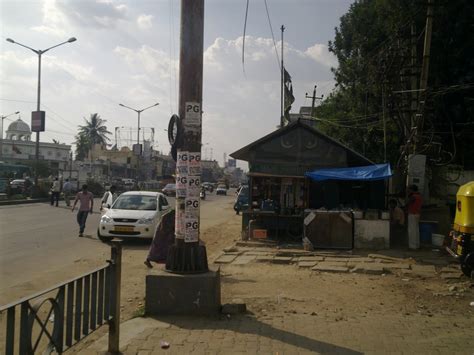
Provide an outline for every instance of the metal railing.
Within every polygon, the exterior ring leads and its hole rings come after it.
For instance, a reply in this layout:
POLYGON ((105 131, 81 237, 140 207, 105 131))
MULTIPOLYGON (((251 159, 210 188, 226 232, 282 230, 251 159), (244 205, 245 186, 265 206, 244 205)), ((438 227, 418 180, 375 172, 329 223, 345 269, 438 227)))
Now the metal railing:
POLYGON ((2 325, 0 340, 1 351, 8 355, 13 354, 57 353, 61 354, 85 337, 105 324, 109 324, 109 334, 108 351, 112 353, 119 353, 121 266, 122 247, 120 242, 113 241, 111 247, 111 258, 106 265, 81 276, 12 303, 0 307, 0 321, 2 325))

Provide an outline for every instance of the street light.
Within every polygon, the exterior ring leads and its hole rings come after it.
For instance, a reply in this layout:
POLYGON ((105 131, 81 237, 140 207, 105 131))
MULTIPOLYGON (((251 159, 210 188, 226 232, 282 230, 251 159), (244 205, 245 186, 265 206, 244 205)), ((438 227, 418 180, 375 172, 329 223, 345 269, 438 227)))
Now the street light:
MULTIPOLYGON (((37 100, 37 111, 40 112, 40 104, 41 82, 41 58, 43 54, 52 49, 65 44, 74 42, 77 40, 75 37, 71 37, 66 41, 53 46, 48 48, 44 50, 36 50, 30 47, 15 41, 10 38, 5 39, 10 43, 15 44, 28 49, 32 51, 38 55, 38 77, 37 100)), ((39 186, 38 185, 38 176, 39 154, 39 141, 40 133, 39 129, 36 133, 36 138, 35 161, 35 187, 39 186)))
POLYGON ((4 119, 12 115, 18 114, 21 112, 17 111, 16 112, 8 114, 9 115, 0 116, 1 118, 1 129, 0 152, 0 158, 3 158, 3 131, 4 127, 3 125, 4 119))
POLYGON ((156 103, 148 107, 144 108, 140 110, 135 109, 121 103, 118 105, 136 112, 137 112, 138 116, 138 122, 137 141, 137 147, 138 151, 137 158, 137 182, 139 178, 139 168, 141 152, 140 145, 140 116, 141 112, 142 112, 148 109, 159 105, 159 103, 156 103))
POLYGON ((119 105, 123 107, 127 108, 136 112, 137 112, 138 116, 138 125, 137 140, 137 144, 139 147, 139 143, 140 137, 139 139, 140 131, 140 113, 148 109, 159 105, 159 103, 155 103, 155 104, 140 110, 135 109, 120 103, 119 105))

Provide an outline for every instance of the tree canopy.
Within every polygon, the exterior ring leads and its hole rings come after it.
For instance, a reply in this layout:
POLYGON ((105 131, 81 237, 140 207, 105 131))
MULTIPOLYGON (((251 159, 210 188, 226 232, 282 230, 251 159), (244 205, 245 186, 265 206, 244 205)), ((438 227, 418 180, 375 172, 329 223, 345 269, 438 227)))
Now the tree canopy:
POLYGON ((319 128, 375 161, 380 162, 384 160, 384 120, 386 125, 387 160, 393 163, 398 162, 404 146, 410 143, 412 123, 416 114, 422 114, 424 123, 417 151, 428 155, 430 162, 434 164, 457 163, 474 169, 474 62, 470 53, 474 45, 474 35, 472 18, 474 3, 468 0, 449 2, 435 0, 431 48, 429 63, 428 90, 420 97, 419 86, 424 44, 427 4, 406 0, 361 0, 352 4, 348 12, 341 17, 339 26, 335 29, 335 39, 329 43, 329 49, 337 57, 338 67, 333 69, 336 85, 335 89, 316 111, 316 116, 320 119, 319 128))
POLYGON ((110 138, 107 136, 111 134, 105 125, 106 121, 101 118, 98 113, 93 113, 95 114, 91 114, 89 120, 84 117, 85 124, 79 126, 79 131, 76 137, 76 160, 82 160, 86 158, 93 145, 96 144, 106 145, 110 138))

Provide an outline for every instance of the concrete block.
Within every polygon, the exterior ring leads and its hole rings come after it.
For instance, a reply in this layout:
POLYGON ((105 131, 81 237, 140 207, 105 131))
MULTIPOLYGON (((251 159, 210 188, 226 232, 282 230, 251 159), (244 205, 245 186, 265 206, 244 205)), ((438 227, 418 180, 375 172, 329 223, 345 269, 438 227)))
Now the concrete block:
POLYGON ((223 264, 227 264, 232 262, 237 256, 237 254, 225 254, 223 255, 222 255, 215 260, 214 263, 223 264))
POLYGON ((346 257, 327 257, 323 260, 326 262, 337 263, 347 263, 350 259, 346 257))
POLYGON ((273 258, 272 263, 279 264, 289 264, 291 263, 293 258, 291 257, 277 256, 273 258))
POLYGON ((367 274, 380 275, 384 273, 385 271, 382 265, 378 263, 360 263, 360 264, 356 266, 353 270, 350 271, 353 273, 360 273, 367 274))
POLYGON ((435 274, 436 272, 435 266, 431 265, 420 265, 415 264, 411 265, 411 270, 416 273, 417 272, 427 273, 431 273, 435 274))
POLYGON ((301 268, 311 268, 317 264, 317 261, 299 261, 298 263, 298 267, 301 268))
POLYGON ((402 270, 407 270, 411 267, 410 266, 409 264, 401 263, 385 263, 383 264, 382 265, 384 270, 388 272, 392 272, 402 270))
POLYGON ((442 272, 440 276, 444 279, 447 280, 455 280, 460 279, 463 275, 464 274, 460 271, 458 272, 442 272))
POLYGON ((311 271, 312 270, 315 271, 328 272, 341 273, 345 273, 349 272, 349 268, 345 266, 342 265, 344 264, 336 265, 333 263, 319 262, 316 266, 312 267, 311 271))
POLYGON ((377 259, 381 259, 381 261, 385 260, 391 262, 404 262, 407 260, 403 258, 401 258, 393 257, 381 254, 369 254, 368 257, 370 258, 377 259))
POLYGON ((271 263, 274 257, 272 256, 257 256, 256 260, 254 261, 258 262, 271 263))
POLYGON ((256 256, 254 255, 240 255, 231 263, 234 265, 245 265, 252 261, 256 259, 256 256))
POLYGON ((385 220, 368 220, 365 219, 361 220, 354 220, 354 240, 355 248, 370 249, 388 249, 390 246, 390 225, 389 221, 385 220))
POLYGON ((167 272, 163 270, 158 270, 152 269, 146 277, 146 286, 145 313, 148 315, 209 315, 216 314, 220 311, 221 303, 220 276, 219 271, 210 271, 205 273, 195 274, 176 274, 167 272))
POLYGON ((309 262, 313 261, 317 262, 324 261, 325 258, 321 256, 306 256, 302 257, 299 257, 298 260, 300 262, 309 262))

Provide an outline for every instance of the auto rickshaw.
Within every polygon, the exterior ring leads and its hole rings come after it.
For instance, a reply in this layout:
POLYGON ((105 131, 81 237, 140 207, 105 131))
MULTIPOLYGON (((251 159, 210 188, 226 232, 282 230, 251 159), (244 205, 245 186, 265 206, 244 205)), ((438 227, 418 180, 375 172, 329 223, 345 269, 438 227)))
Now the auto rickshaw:
POLYGON ((452 238, 451 241, 451 245, 445 248, 449 253, 460 261, 462 271, 469 278, 474 271, 474 181, 473 181, 461 186, 458 191, 456 197, 456 211, 453 229, 450 234, 452 238))

